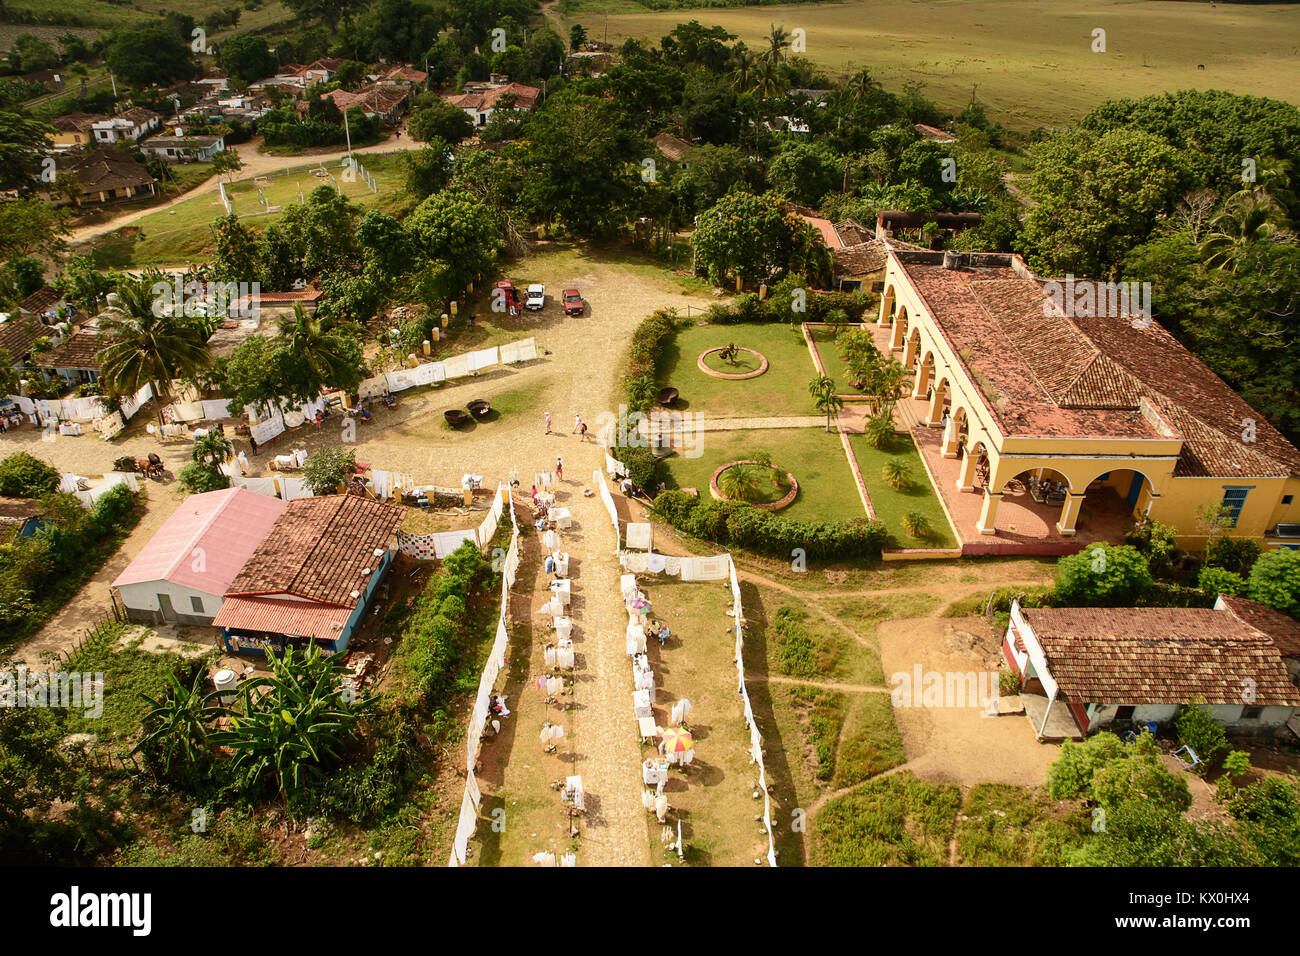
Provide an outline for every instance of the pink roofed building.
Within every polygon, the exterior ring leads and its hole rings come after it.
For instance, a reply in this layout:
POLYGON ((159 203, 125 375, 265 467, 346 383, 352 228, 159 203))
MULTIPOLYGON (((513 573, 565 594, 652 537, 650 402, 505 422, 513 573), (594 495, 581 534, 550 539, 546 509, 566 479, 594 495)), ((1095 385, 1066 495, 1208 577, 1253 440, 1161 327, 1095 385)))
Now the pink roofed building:
POLYGON ((287 506, 282 500, 243 489, 232 488, 189 496, 116 579, 112 586, 129 619, 149 623, 172 622, 191 625, 210 625, 222 606, 225 593, 287 506))

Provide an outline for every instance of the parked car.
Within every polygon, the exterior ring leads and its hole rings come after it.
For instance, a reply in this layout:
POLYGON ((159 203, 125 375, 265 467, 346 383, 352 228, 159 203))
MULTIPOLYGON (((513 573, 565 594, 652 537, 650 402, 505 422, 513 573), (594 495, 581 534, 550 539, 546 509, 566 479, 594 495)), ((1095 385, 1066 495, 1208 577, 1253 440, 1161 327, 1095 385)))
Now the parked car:
POLYGON ((540 310, 544 307, 546 294, 544 284, 532 284, 528 286, 525 301, 525 308, 532 311, 540 310))
POLYGON ((496 283, 496 287, 497 293, 494 297, 494 302, 501 302, 507 312, 512 306, 517 310, 520 305, 519 297, 512 281, 508 280, 501 280, 496 283))
POLYGON ((586 305, 580 294, 579 290, 575 289, 565 289, 563 295, 563 302, 565 315, 578 316, 584 313, 586 305))

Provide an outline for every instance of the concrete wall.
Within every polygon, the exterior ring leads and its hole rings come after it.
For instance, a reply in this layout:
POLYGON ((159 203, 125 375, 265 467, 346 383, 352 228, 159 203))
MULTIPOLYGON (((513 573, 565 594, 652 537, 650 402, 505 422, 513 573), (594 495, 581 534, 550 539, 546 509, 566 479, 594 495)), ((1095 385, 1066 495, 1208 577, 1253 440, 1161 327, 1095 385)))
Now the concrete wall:
POLYGON ((188 624, 210 625, 222 605, 223 597, 164 581, 157 581, 122 586, 117 590, 131 620, 155 624, 163 622, 162 610, 158 595, 165 594, 170 598, 177 623, 188 624), (193 597, 199 599, 204 607, 201 613, 192 606, 193 597))
MULTIPOLYGON (((1242 718, 1244 705, 1228 705, 1208 705, 1207 708, 1215 721, 1221 724, 1228 733, 1239 735, 1268 735, 1274 733, 1285 724, 1295 712, 1296 708, 1285 706, 1264 706, 1257 718, 1247 720, 1242 718)), ((1179 705, 1142 705, 1136 707, 1132 719, 1136 723, 1154 722, 1163 725, 1172 722, 1179 709, 1179 705)), ((1090 732, 1103 729, 1113 723, 1119 704, 1090 705, 1091 722, 1088 728, 1090 732)))

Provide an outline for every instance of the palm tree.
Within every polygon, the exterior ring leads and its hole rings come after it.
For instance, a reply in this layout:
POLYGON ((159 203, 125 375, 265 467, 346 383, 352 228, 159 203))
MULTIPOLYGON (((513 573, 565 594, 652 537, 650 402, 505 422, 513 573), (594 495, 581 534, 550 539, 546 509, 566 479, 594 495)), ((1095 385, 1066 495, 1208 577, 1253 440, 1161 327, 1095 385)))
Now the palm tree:
POLYGON ((849 101, 854 104, 861 103, 874 90, 879 89, 879 84, 871 75, 868 69, 861 69, 852 75, 847 81, 845 87, 845 92, 849 101))
POLYGON ((902 521, 905 530, 912 537, 918 539, 925 539, 930 538, 933 532, 928 518, 919 512, 914 511, 906 514, 902 521))
POLYGON ((152 282, 146 277, 141 279, 124 278, 119 282, 116 294, 109 296, 108 306, 97 318, 98 336, 103 346, 95 355, 101 366, 101 375, 113 395, 131 395, 148 383, 155 393, 159 426, 162 422, 162 409, 173 397, 172 380, 178 378, 192 378, 210 362, 202 329, 177 315, 154 309, 152 282))
POLYGON ((1264 191, 1256 189, 1238 192, 1228 199, 1222 212, 1214 219, 1209 234, 1200 244, 1199 250, 1206 266, 1236 273, 1241 253, 1251 244, 1258 241, 1290 242, 1294 235, 1282 223, 1283 215, 1280 205, 1264 191))
POLYGON ((904 389, 908 376, 908 370, 896 360, 888 359, 876 363, 872 368, 864 384, 864 390, 870 396, 873 413, 892 419, 893 410, 904 389))
POLYGON ((756 78, 758 57, 740 44, 733 51, 731 75, 731 85, 734 92, 741 93, 748 92, 754 87, 756 78))
POLYGON ((910 469, 904 461, 894 457, 882 467, 882 478, 887 485, 897 490, 904 490, 912 486, 913 481, 910 469))
POLYGON ((876 413, 866 424, 864 436, 869 445, 878 450, 889 450, 893 445, 896 434, 892 414, 876 413))
POLYGON ((737 464, 723 471, 718 478, 718 488, 727 498, 747 502, 757 501, 761 495, 761 485, 764 468, 753 464, 737 464))
POLYGON ((223 434, 210 431, 205 435, 196 439, 192 452, 192 460, 196 462, 209 462, 214 469, 218 469, 221 464, 229 460, 233 454, 233 445, 223 434))
MULTIPOLYGON (((340 350, 340 334, 322 319, 307 315, 301 303, 295 301, 292 316, 283 318, 278 322, 278 336, 296 357, 302 360, 314 378, 325 384, 333 384, 343 376, 350 359, 340 350)), ((315 396, 301 396, 308 399, 315 396)))
POLYGON ((789 88, 784 72, 780 69, 779 64, 769 59, 763 59, 756 64, 755 89, 762 98, 769 99, 782 95, 789 88))
POLYGON ((768 49, 765 54, 767 59, 774 65, 781 63, 785 57, 785 51, 790 45, 790 34, 782 27, 772 24, 769 33, 765 38, 768 44, 768 49))
POLYGON ((835 391, 834 380, 827 376, 821 376, 812 378, 809 384, 809 392, 818 411, 826 414, 826 432, 830 431, 831 418, 841 410, 844 404, 843 400, 835 391))

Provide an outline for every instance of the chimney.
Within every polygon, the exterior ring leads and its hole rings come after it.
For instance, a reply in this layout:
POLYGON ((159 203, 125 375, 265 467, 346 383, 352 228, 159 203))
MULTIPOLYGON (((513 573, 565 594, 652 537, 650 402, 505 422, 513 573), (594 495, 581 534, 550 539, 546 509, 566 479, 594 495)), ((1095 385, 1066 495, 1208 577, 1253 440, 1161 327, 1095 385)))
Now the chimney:
POLYGON ((947 270, 955 270, 961 268, 963 256, 959 252, 951 250, 945 250, 943 256, 943 268, 947 270))

